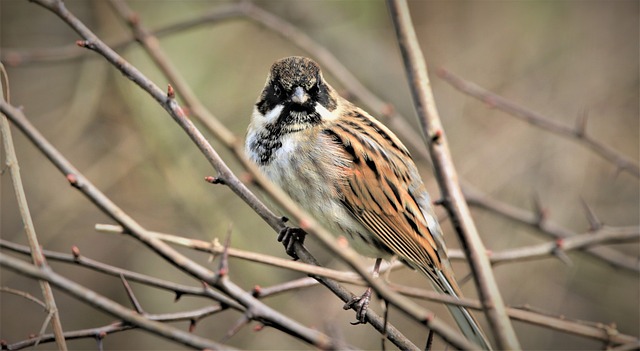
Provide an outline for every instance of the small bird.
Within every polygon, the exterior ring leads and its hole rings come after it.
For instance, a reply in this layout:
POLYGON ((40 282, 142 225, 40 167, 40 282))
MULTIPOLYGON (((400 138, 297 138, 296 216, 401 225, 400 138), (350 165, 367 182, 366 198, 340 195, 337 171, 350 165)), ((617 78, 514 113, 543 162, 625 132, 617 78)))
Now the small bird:
MULTIPOLYGON (((368 113, 341 97, 324 79, 318 64, 309 58, 293 56, 278 60, 272 66, 265 85, 254 108, 245 143, 245 153, 270 180, 281 187, 290 197, 334 234, 344 236, 355 250, 365 256, 376 258, 375 275, 381 260, 396 256, 409 266, 425 274, 438 291, 457 297, 462 297, 449 262, 442 232, 432 208, 430 198, 409 152, 395 134, 368 113)), ((490 345, 473 316, 462 306, 447 305, 460 329, 467 338, 485 349, 490 349, 490 345)), ((357 320, 363 324, 371 292, 369 287, 364 295, 348 303, 345 307, 357 306, 357 320)))

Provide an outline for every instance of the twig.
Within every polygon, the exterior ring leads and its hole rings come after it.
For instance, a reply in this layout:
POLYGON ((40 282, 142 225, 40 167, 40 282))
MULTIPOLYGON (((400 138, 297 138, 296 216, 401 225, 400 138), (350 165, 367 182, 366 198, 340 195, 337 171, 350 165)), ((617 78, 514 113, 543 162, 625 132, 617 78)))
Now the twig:
POLYGON ((438 76, 458 90, 464 93, 488 104, 492 107, 496 108, 530 124, 550 132, 564 137, 579 143, 587 147, 597 154, 615 165, 619 170, 626 171, 637 177, 640 177, 640 167, 631 159, 623 155, 614 149, 586 133, 586 116, 582 115, 579 117, 575 126, 569 126, 558 122, 517 104, 503 97, 493 93, 474 83, 463 79, 446 70, 443 69, 438 72, 438 76))
POLYGON ((435 172, 446 206, 469 260, 477 288, 499 349, 519 350, 520 346, 514 330, 508 317, 483 244, 480 238, 459 185, 457 173, 453 163, 430 86, 426 64, 417 40, 406 1, 398 0, 389 0, 388 3, 404 62, 407 76, 419 119, 425 136, 434 165, 435 172))
MULTIPOLYGON (((49 62, 53 63, 61 61, 74 60, 87 57, 91 58, 87 51, 79 49, 76 44, 57 47, 47 48, 13 49, 4 47, 0 48, 0 60, 11 66, 15 66, 49 62)), ((173 24, 162 27, 152 32, 153 35, 160 37, 169 35, 205 24, 209 24, 242 16, 242 9, 245 5, 244 1, 225 5, 216 6, 215 11, 211 11, 200 16, 173 24)), ((135 38, 129 37, 124 39, 111 42, 108 45, 117 51, 124 50, 136 42, 135 38)))
POLYGON ((39 268, 4 254, 0 254, 0 265, 23 275, 36 279, 45 280, 60 289, 68 293, 78 299, 90 305, 100 309, 116 317, 162 337, 181 343, 185 345, 202 349, 233 349, 227 345, 223 345, 183 331, 179 329, 146 318, 120 305, 109 299, 66 278, 54 272, 48 267, 44 266, 39 268))
MULTIPOLYGON (((526 224, 538 229, 542 233, 557 239, 562 239, 574 237, 576 233, 553 222, 547 219, 541 222, 536 214, 496 200, 489 197, 467 185, 464 190, 466 198, 470 205, 485 209, 504 217, 522 223, 526 224)), ((594 247, 584 248, 583 251, 606 262, 616 268, 622 268, 636 272, 640 272, 640 262, 637 258, 629 256, 607 247, 594 247)))
MULTIPOLYGON (((37 266, 42 267, 48 266, 46 260, 42 253, 30 212, 22 182, 18 160, 16 155, 9 123, 6 117, 2 116, 0 119, 0 132, 2 136, 5 153, 5 161, 10 173, 21 217, 29 244, 31 251, 32 260, 37 266)), ((46 282, 42 280, 39 284, 45 301, 48 314, 48 318, 51 317, 52 326, 58 348, 64 351, 68 349, 64 338, 62 326, 54 297, 50 285, 46 282)), ((0 74, 2 81, 2 99, 9 101, 9 88, 7 72, 5 70, 4 65, 0 64, 0 74)), ((43 325, 43 332, 47 326, 43 325)))
MULTIPOLYGON (((595 232, 589 232, 555 240, 556 241, 546 243, 492 253, 490 255, 490 259, 492 263, 503 263, 517 261, 528 260, 545 257, 549 257, 556 254, 560 251, 564 252, 572 250, 582 250, 591 248, 595 245, 599 245, 610 244, 640 240, 640 227, 604 227, 595 232)), ((636 269, 640 269, 640 262, 636 262, 636 269)))
MULTIPOLYGON (((524 309, 506 307, 510 318, 543 327, 603 341, 609 341, 615 344, 622 344, 632 342, 634 337, 622 334, 607 327, 602 323, 592 323, 591 328, 585 328, 583 323, 574 322, 566 318, 556 318, 536 311, 530 308, 524 309), (610 335, 616 335, 613 339, 610 335)), ((203 288, 186 288, 171 282, 158 283, 159 279, 145 276, 138 273, 127 271, 98 262, 90 263, 91 260, 83 256, 77 256, 76 263, 88 268, 107 266, 112 269, 96 269, 114 276, 121 275, 140 283, 159 288, 173 291, 180 294, 190 294, 196 296, 209 297, 203 288)), ((482 306, 478 300, 466 298, 458 299, 429 290, 392 284, 390 288, 404 295, 440 303, 461 305, 468 308, 481 310, 482 306)), ((260 299, 318 284, 317 280, 310 278, 304 278, 268 287, 255 287, 251 292, 253 296, 260 299)), ((205 311, 182 312, 161 315, 147 314, 144 316, 153 320, 170 321, 199 319, 222 310, 226 304, 223 299, 223 305, 213 306, 205 311)), ((74 258, 70 255, 44 250, 43 252, 48 259, 70 263, 74 263, 74 258)), ((28 254, 28 247, 0 240, 0 247, 8 249, 21 254, 28 254)), ((393 326, 389 325, 391 332, 398 332, 393 326)), ((43 342, 47 341, 48 336, 44 335, 43 342)), ((69 338, 67 332, 64 337, 69 338)), ((235 307, 240 311, 244 309, 235 307)))
MULTIPOLYGON (((164 280, 110 265, 90 259, 82 255, 77 247, 74 247, 73 254, 66 254, 47 250, 43 250, 43 254, 50 260, 74 264, 116 277, 123 276, 129 280, 157 288, 171 291, 176 294, 176 299, 184 295, 198 296, 211 298, 237 310, 243 311, 243 307, 228 297, 210 288, 206 289, 202 287, 193 287, 164 280)), ((17 253, 29 255, 30 250, 25 246, 13 243, 0 239, 0 247, 5 248, 17 253)))
MULTIPOLYGON (((357 275, 351 272, 345 272, 291 260, 232 248, 228 248, 227 252, 230 257, 240 258, 245 260, 296 271, 313 276, 319 276, 343 282, 359 285, 365 285, 365 281, 357 275)), ((155 237, 166 242, 176 244, 197 250, 214 254, 223 254, 224 248, 216 239, 212 242, 208 242, 200 240, 187 238, 170 234, 154 232, 149 232, 155 237)), ((96 230, 101 232, 116 233, 124 233, 123 228, 119 226, 102 224, 96 224, 96 230)))
MULTIPOLYGON (((506 312, 511 319, 520 321, 567 333, 576 335, 617 345, 631 343, 639 341, 638 337, 628 335, 620 333, 614 326, 605 325, 604 323, 593 323, 587 324, 581 321, 573 321, 563 316, 558 317, 524 308, 506 307, 506 312)), ((451 296, 434 296, 434 292, 410 287, 394 285, 393 288, 400 292, 409 296, 431 300, 435 298, 445 303, 450 303, 446 300, 472 309, 481 310, 482 308, 480 301, 466 298, 462 298, 456 302, 451 296)))

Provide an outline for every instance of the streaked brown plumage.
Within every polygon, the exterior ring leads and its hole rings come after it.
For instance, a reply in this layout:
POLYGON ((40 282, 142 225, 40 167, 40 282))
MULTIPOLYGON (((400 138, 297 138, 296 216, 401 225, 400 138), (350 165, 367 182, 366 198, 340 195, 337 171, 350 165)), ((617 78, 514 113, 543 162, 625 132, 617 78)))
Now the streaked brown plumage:
MULTIPOLYGON (((430 199, 416 167, 407 149, 392 132, 366 112, 344 99, 324 80, 317 64, 306 57, 289 57, 274 63, 264 88, 256 104, 246 139, 246 153, 272 181, 280 186, 305 209, 336 235, 344 235, 355 249, 365 256, 385 259, 396 256, 409 265, 425 274, 439 291, 459 297, 461 292, 453 276, 441 230, 432 209, 430 199)), ((490 347, 472 316, 463 308, 449 306, 452 314, 466 336, 484 348, 490 347)))

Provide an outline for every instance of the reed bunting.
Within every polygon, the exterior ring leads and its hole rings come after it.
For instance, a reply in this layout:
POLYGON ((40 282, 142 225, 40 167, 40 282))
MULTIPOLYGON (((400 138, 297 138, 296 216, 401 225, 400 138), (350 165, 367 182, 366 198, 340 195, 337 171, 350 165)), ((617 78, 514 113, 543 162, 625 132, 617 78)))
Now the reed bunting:
MULTIPOLYGON (((343 98, 324 80, 318 64, 306 57, 288 57, 275 62, 272 66, 265 85, 255 105, 245 144, 246 154, 270 180, 277 184, 294 200, 336 235, 344 236, 353 248, 363 255, 376 258, 378 267, 381 259, 388 259, 395 255, 408 265, 426 275, 438 291, 458 297, 462 296, 448 259, 442 232, 432 208, 430 198, 407 148, 390 130, 366 112, 343 98)), ((476 321, 466 309, 459 306, 447 305, 460 329, 467 338, 486 349, 491 348, 476 321)), ((361 298, 356 298, 345 307, 357 307, 357 320, 363 324, 371 292, 370 287, 361 298)))

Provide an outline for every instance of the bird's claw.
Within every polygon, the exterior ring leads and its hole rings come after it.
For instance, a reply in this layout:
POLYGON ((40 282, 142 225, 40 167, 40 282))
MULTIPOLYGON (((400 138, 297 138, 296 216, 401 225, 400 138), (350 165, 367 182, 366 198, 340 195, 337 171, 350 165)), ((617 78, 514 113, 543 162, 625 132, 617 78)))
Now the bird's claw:
POLYGON ((294 246, 296 242, 303 244, 306 234, 301 228, 286 227, 280 231, 278 235, 277 240, 283 244, 285 248, 285 252, 291 257, 295 260, 300 259, 295 252, 295 248, 294 246))
POLYGON ((351 323, 352 325, 365 324, 366 322, 366 314, 371 298, 371 288, 368 288, 363 294, 362 296, 355 296, 342 307, 346 310, 354 308, 356 311, 356 321, 351 323))

